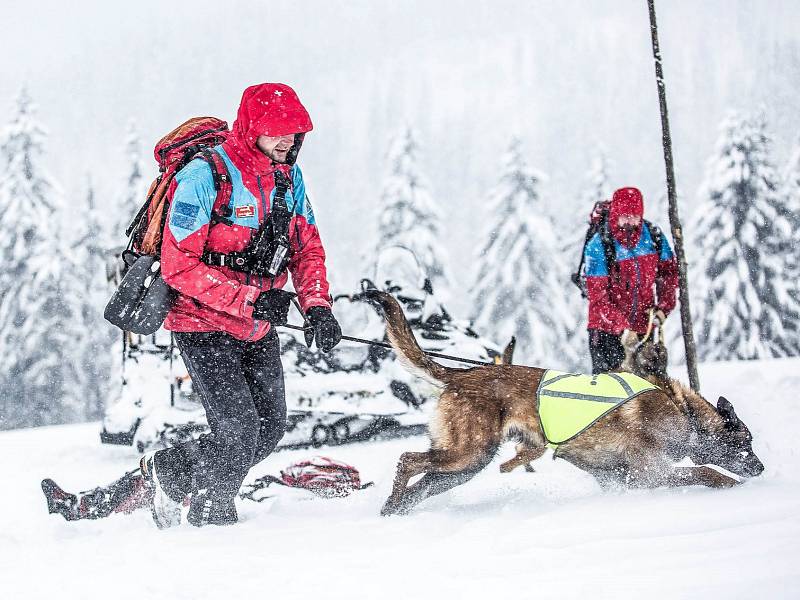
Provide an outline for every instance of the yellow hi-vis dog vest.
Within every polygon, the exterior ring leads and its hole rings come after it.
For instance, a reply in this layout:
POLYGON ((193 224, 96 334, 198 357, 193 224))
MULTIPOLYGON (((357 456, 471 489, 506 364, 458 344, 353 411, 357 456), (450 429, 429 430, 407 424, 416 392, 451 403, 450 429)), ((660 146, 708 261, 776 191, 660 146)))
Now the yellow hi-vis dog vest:
POLYGON ((629 400, 649 390, 658 389, 655 385, 630 373, 611 373, 592 376, 547 370, 541 379, 536 395, 538 412, 546 439, 551 446, 565 443, 589 427, 604 415, 629 400))

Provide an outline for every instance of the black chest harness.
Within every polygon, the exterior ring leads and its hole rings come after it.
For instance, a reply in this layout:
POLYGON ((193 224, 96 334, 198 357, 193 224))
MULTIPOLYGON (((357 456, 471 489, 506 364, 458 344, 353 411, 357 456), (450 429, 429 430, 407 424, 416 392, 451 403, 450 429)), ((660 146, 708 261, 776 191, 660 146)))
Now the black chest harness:
MULTIPOLYGON (((292 215, 287 206, 286 194, 292 184, 283 172, 277 170, 273 173, 275 188, 275 192, 270 212, 243 251, 225 253, 206 251, 202 257, 202 261, 210 266, 223 266, 236 271, 273 278, 284 272, 292 255, 289 239, 289 231, 292 215)), ((226 172, 221 174, 216 163, 211 156, 202 156, 211 166, 218 193, 224 185, 230 186, 230 179, 223 161, 219 161, 226 172)), ((219 209, 219 213, 212 214, 211 225, 222 224, 233 227, 233 222, 229 217, 233 214, 230 205, 230 197, 219 209)))

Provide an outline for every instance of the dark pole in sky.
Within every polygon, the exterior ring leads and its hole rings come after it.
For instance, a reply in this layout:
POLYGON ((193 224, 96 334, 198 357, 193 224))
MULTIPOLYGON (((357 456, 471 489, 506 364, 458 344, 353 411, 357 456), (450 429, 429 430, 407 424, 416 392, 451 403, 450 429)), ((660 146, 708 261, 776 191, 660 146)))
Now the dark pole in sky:
POLYGON ((687 269, 683 240, 683 234, 678 212, 671 140, 661 54, 659 46, 654 0, 648 0, 651 35, 662 127, 662 143, 664 154, 669 208, 668 212, 679 270, 679 291, 681 320, 689 380, 693 390, 699 391, 700 386, 697 368, 696 350, 693 332, 689 301, 687 269))

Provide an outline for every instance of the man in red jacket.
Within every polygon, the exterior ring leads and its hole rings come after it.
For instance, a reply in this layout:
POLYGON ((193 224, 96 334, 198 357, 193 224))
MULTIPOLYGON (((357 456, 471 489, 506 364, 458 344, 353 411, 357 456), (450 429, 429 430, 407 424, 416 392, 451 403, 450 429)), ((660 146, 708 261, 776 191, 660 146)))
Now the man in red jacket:
POLYGON ((588 242, 584 250, 589 304, 589 346, 594 374, 605 372, 618 368, 624 359, 624 351, 619 336, 627 329, 642 334, 646 333, 650 311, 655 310, 655 317, 661 324, 675 306, 678 283, 677 262, 668 241, 655 226, 643 220, 644 207, 642 194, 637 188, 628 187, 615 190, 611 201, 605 230, 598 231, 588 242))
POLYGON ((341 339, 341 330, 332 313, 325 263, 325 255, 300 168, 294 163, 305 134, 314 127, 307 112, 290 86, 269 83, 252 86, 244 92, 232 132, 224 143, 211 150, 218 156, 211 162, 198 158, 187 164, 176 176, 169 192, 172 200, 162 242, 162 278, 180 293, 164 325, 175 334, 175 339, 206 411, 210 433, 190 442, 144 455, 140 469, 155 490, 153 516, 159 528, 180 524, 182 503, 190 496, 188 520, 193 525, 236 523, 234 499, 249 469, 273 451, 285 431, 286 410, 280 348, 275 326, 285 324, 292 295, 282 290, 290 272, 299 303, 313 327, 318 348, 329 352, 341 339), (273 274, 242 259, 265 221, 272 240, 266 262, 279 265, 273 274), (218 196, 212 168, 215 163, 226 171, 231 193, 227 206, 215 206, 218 196), (277 250, 280 239, 286 240, 285 261, 277 250))

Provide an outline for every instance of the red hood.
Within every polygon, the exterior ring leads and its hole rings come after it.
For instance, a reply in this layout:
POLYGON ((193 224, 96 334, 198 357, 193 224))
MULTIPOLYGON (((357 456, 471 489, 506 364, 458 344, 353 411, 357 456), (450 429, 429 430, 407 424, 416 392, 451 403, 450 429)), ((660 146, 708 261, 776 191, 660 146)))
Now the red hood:
POLYGON ((227 152, 235 154, 240 160, 238 162, 255 173, 273 171, 273 166, 270 160, 256 148, 256 140, 260 135, 275 136, 309 132, 314 128, 308 113, 291 87, 280 83, 264 83, 248 87, 244 92, 231 133, 224 145, 227 152))
POLYGON ((612 198, 609 210, 609 224, 613 236, 619 243, 633 248, 639 241, 642 229, 641 223, 629 238, 625 230, 618 227, 617 223, 620 216, 637 216, 642 220, 644 211, 643 202, 643 197, 640 191, 634 187, 625 187, 615 191, 612 198))

